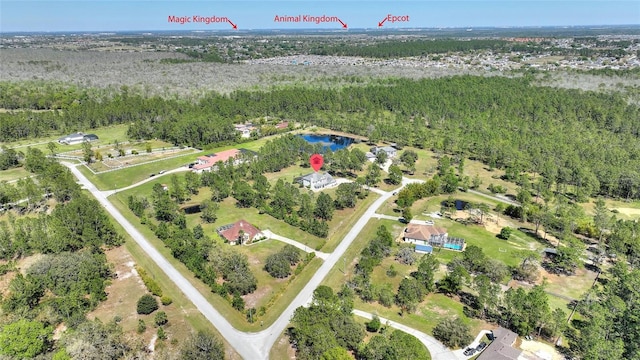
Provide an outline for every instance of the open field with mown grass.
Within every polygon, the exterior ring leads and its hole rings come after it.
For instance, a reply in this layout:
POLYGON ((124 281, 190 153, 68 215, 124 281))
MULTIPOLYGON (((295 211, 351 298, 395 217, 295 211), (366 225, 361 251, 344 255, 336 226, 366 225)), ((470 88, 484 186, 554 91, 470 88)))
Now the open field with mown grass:
POLYGON ((5 181, 9 182, 17 180, 23 178, 31 176, 32 174, 23 167, 18 167, 0 171, 0 182, 5 181))
MULTIPOLYGON (((57 145, 56 153, 61 153, 81 149, 83 144, 67 145, 58 144, 57 139, 68 134, 76 132, 71 130, 62 134, 30 139, 21 140, 2 144, 10 148, 14 148, 17 150, 26 151, 27 147, 37 148, 41 150, 46 154, 51 154, 46 145, 51 141, 57 145)), ((92 142, 92 147, 110 144, 117 140, 121 142, 129 140, 128 139, 127 135, 128 125, 123 124, 94 129, 84 129, 80 132, 96 134, 99 138, 99 140, 92 142)))
MULTIPOLYGON (((617 219, 627 220, 631 220, 640 219, 640 201, 630 201, 610 199, 605 199, 605 202, 607 209, 611 210, 610 215, 615 215, 617 219)), ((590 215, 594 215, 595 204, 595 200, 591 199, 589 202, 580 204, 584 209, 586 213, 590 215)))
POLYGON ((204 152, 191 152, 191 153, 181 156, 165 160, 134 166, 118 170, 95 175, 88 169, 84 166, 77 167, 99 190, 111 190, 126 187, 134 184, 150 177, 151 174, 156 174, 162 170, 168 170, 184 166, 193 161, 204 152))
POLYGON ((235 148, 244 148, 249 150, 256 151, 267 141, 278 135, 257 139, 239 144, 229 145, 215 148, 204 151, 193 152, 177 157, 165 160, 125 168, 96 175, 84 167, 78 167, 83 174, 101 190, 109 190, 121 188, 132 185, 147 178, 152 174, 156 174, 162 170, 169 170, 188 165, 196 160, 199 156, 235 148))
POLYGON ((130 166, 134 166, 148 163, 149 162, 164 159, 168 157, 182 157, 188 155, 192 155, 201 151, 193 149, 187 148, 185 149, 178 149, 159 152, 149 153, 144 152, 137 155, 131 155, 124 157, 105 158, 103 161, 97 161, 88 165, 94 172, 102 172, 111 170, 118 171, 117 169, 130 166))

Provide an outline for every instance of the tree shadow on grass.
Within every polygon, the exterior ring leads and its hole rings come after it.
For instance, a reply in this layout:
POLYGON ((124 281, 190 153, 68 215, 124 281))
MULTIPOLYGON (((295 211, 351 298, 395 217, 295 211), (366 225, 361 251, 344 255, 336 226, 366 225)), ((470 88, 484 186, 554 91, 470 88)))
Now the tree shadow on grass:
POLYGON ((547 247, 555 247, 555 245, 551 243, 548 239, 546 240, 538 234, 536 234, 534 230, 527 228, 523 227, 519 227, 518 230, 525 234, 528 237, 534 240, 540 244, 547 247))

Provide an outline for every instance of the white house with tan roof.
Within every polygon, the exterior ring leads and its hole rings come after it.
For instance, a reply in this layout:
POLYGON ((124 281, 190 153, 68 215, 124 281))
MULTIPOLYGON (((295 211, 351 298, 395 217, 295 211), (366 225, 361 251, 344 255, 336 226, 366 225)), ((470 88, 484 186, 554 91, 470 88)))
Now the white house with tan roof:
POLYGON ((432 247, 439 247, 447 249, 462 251, 466 246, 465 240, 458 238, 450 238, 446 229, 441 227, 430 225, 413 223, 409 223, 405 229, 403 235, 403 241, 409 243, 416 244, 416 251, 426 252, 430 252, 432 247))

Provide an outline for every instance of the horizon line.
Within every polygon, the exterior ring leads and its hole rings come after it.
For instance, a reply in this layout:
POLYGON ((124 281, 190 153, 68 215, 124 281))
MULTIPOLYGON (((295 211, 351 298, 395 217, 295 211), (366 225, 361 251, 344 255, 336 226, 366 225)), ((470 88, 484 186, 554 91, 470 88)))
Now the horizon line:
POLYGON ((595 30, 616 27, 631 27, 640 28, 640 24, 602 24, 580 25, 524 25, 502 26, 453 26, 431 27, 356 27, 344 29, 340 27, 318 28, 289 28, 285 29, 279 28, 241 28, 238 23, 238 30, 230 29, 135 29, 107 30, 20 30, 4 31, 0 30, 0 34, 26 33, 43 34, 66 33, 76 32, 87 33, 111 33, 134 32, 222 32, 257 31, 334 31, 347 32, 350 30, 374 30, 387 31, 410 30, 440 30, 444 29, 451 30, 459 29, 461 30, 476 29, 480 30, 489 29, 539 29, 562 28, 590 28, 595 30))

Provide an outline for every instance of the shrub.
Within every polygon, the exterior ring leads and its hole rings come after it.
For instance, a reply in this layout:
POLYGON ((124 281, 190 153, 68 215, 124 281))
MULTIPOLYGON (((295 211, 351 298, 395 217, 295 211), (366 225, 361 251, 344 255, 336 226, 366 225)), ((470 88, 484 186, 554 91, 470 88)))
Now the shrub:
POLYGON ((159 326, 165 325, 168 321, 168 318, 165 312, 164 311, 160 311, 155 315, 154 320, 155 324, 159 326))
POLYGON ((502 185, 490 184, 487 189, 492 193, 495 194, 502 194, 506 193, 507 189, 503 186, 502 185))
POLYGON ((159 306, 156 299, 151 295, 147 294, 145 294, 138 300, 137 305, 137 313, 140 314, 150 314, 157 310, 159 306))
POLYGON ((456 318, 454 319, 443 319, 437 324, 433 330, 433 336, 442 342, 447 346, 451 348, 455 348, 462 347, 472 342, 473 338, 470 333, 470 329, 468 325, 464 324, 460 318, 456 318))
POLYGON ((498 236, 498 237, 502 239, 507 240, 509 239, 513 231, 513 229, 507 226, 502 228, 498 236))
POLYGON ((370 321, 366 323, 366 327, 367 331, 372 332, 378 332, 381 326, 381 323, 379 317, 374 315, 371 321, 370 321))
POLYGON ((141 334, 145 332, 146 330, 146 326, 145 322, 141 319, 139 319, 138 322, 137 330, 138 334, 141 334))
POLYGON ((236 293, 233 298, 232 303, 233 308, 234 308, 239 311, 240 311, 244 310, 245 304, 244 300, 243 299, 240 295, 236 293))
POLYGON ((255 308, 248 308, 246 314, 246 318, 249 323, 253 323, 255 322, 257 318, 256 314, 257 312, 255 308))
POLYGON ((162 305, 167 306, 171 304, 172 304, 172 299, 170 297, 166 296, 162 296, 161 299, 161 301, 162 305))
POLYGON ((144 269, 136 265, 135 268, 147 288, 147 290, 156 296, 160 297, 164 296, 162 290, 158 284, 148 275, 144 269))
POLYGON ((161 327, 160 326, 157 330, 157 336, 159 340, 166 340, 167 338, 167 336, 164 329, 161 327))

